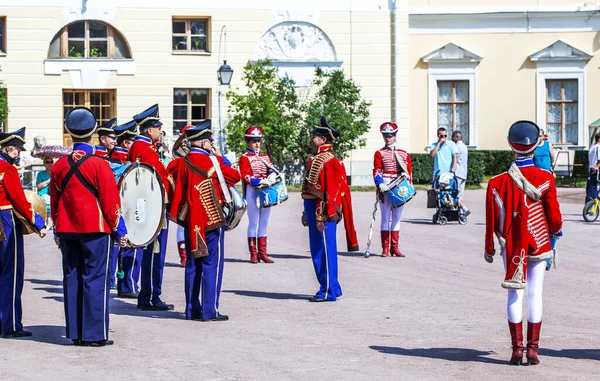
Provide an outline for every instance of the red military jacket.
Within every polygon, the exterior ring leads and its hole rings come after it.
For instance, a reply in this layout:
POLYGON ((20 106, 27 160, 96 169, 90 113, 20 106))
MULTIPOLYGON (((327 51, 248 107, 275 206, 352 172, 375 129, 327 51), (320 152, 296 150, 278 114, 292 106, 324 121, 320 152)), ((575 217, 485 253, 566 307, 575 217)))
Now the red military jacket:
POLYGON ((136 161, 148 164, 155 168, 165 187, 168 181, 167 176, 167 171, 156 150, 155 147, 150 138, 141 135, 136 137, 129 151, 128 159, 131 163, 136 161))
POLYGON ((359 250, 359 245, 357 235, 354 224, 353 215, 353 209, 351 195, 345 168, 344 163, 340 161, 342 168, 343 179, 340 185, 341 186, 340 197, 340 204, 343 216, 344 225, 346 233, 346 239, 348 251, 350 252, 359 250))
POLYGON ((533 187, 537 188, 539 200, 534 199, 521 190, 515 181, 509 174, 510 170, 493 178, 489 181, 486 195, 486 219, 485 252, 490 256, 494 251, 494 235, 498 238, 501 245, 506 250, 507 258, 521 255, 521 251, 531 259, 540 260, 550 258, 551 250, 549 233, 559 233, 562 227, 562 216, 557 198, 557 193, 553 175, 548 171, 534 167, 531 157, 524 157, 516 160, 514 165, 519 168, 523 176, 533 187))
POLYGON ((318 152, 313 158, 309 159, 306 169, 305 176, 302 186, 302 198, 305 199, 315 198, 321 201, 317 203, 317 220, 322 222, 327 221, 337 221, 341 218, 342 192, 347 186, 347 181, 343 163, 336 158, 331 144, 325 144, 319 147, 318 152), (345 180, 346 186, 343 186, 345 180))
POLYGON ((109 157, 110 155, 106 147, 105 147, 101 145, 97 145, 93 148, 95 148, 94 155, 102 157, 109 157))
POLYGON ((111 154, 107 155, 111 158, 121 161, 121 163, 124 163, 128 161, 129 150, 123 147, 117 146, 109 153, 111 154))
MULTIPOLYGON (((63 179, 71 169, 67 157, 60 158, 53 166, 51 177, 50 197, 51 201, 51 214, 54 220, 56 233, 106 233, 111 234, 117 231, 121 215, 121 202, 114 176, 108 162, 102 159, 92 156, 83 163, 78 169, 81 174, 98 192, 98 199, 82 184, 76 176, 72 176, 63 190, 63 179)), ((73 149, 72 158, 77 161, 88 155, 93 155, 93 147, 86 144, 76 143, 73 149)))
POLYGON ((388 178, 392 179, 396 178, 405 171, 395 157, 394 152, 396 152, 397 156, 403 163, 406 169, 406 174, 410 177, 412 183, 412 163, 410 154, 404 150, 396 148, 393 150, 392 148, 385 146, 374 153, 374 162, 373 175, 376 186, 383 182, 383 178, 388 178))
POLYGON ((18 213, 27 220, 30 224, 36 228, 38 232, 44 227, 43 219, 35 213, 30 202, 26 199, 17 169, 2 158, 0 156, 0 210, 13 210, 18 213))
MULTIPOLYGON (((226 222, 221 207, 225 203, 224 191, 229 193, 228 189, 222 189, 215 169, 208 152, 194 146, 186 157, 194 168, 190 168, 182 158, 174 160, 169 166, 169 175, 174 179, 169 187, 171 193, 169 211, 171 218, 176 220, 180 225, 187 229, 190 239, 190 249, 195 258, 208 255, 205 232, 226 226, 226 222)), ((216 156, 225 181, 228 187, 240 181, 240 173, 231 167, 228 161, 221 156, 216 156)))
POLYGON ((271 169, 265 164, 265 162, 272 167, 273 166, 270 158, 267 154, 261 153, 256 154, 252 149, 248 149, 240 158, 239 163, 239 168, 243 181, 247 184, 251 184, 250 178, 254 178, 263 179, 267 177, 271 169))

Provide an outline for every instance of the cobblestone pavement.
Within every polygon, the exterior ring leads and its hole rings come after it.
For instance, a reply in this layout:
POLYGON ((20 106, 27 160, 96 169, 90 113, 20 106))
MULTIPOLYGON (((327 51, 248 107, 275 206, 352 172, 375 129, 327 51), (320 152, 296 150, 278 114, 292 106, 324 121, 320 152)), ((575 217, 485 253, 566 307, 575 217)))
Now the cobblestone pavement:
MULTIPOLYGON (((401 227, 401 247, 407 258, 363 258, 361 253, 346 253, 342 224, 338 226, 340 280, 345 295, 335 303, 312 304, 305 300, 318 289, 307 244, 307 230, 300 225, 302 202, 298 193, 291 194, 290 200, 272 211, 269 232, 269 250, 276 264, 248 264, 244 222, 226 237, 226 258, 221 311, 231 317, 227 323, 207 323, 184 320, 183 269, 178 266, 174 228, 171 232, 164 279, 164 300, 175 304, 175 311, 162 314, 137 310, 133 301, 111 299, 111 336, 116 345, 103 348, 74 348, 64 336, 60 254, 50 238, 27 237, 24 301, 24 325, 34 333, 33 338, 0 341, 0 380, 152 379, 243 380, 480 380, 509 379, 572 380, 595 379, 600 369, 599 293, 598 224, 586 224, 581 217, 582 190, 560 189, 566 234, 559 242, 560 261, 558 270, 546 273, 540 367, 513 367, 506 365, 511 352, 505 307, 506 293, 500 286, 503 276, 501 260, 489 265, 483 259, 484 218, 484 191, 467 191, 466 199, 473 212, 467 225, 432 226, 432 209, 426 209, 424 190, 406 206, 401 227)), ((353 200, 361 250, 365 247, 374 198, 373 193, 354 193, 353 200)), ((372 251, 379 253, 379 233, 375 231, 372 251)))

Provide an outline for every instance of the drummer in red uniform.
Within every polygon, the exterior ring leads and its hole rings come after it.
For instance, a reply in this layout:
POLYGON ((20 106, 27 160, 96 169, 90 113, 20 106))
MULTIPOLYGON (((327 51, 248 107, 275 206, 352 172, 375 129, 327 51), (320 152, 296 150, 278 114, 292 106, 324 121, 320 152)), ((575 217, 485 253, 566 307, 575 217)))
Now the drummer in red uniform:
POLYGON ((239 163, 239 168, 241 176, 243 180, 243 193, 247 202, 248 226, 247 230, 248 244, 250 255, 250 263, 257 263, 261 261, 267 263, 271 263, 275 262, 267 256, 267 227, 270 214, 271 208, 264 208, 260 205, 260 201, 256 189, 260 185, 270 185, 276 181, 278 172, 272 164, 271 160, 267 154, 260 152, 261 141, 263 134, 262 128, 258 126, 252 126, 246 130, 244 137, 247 145, 247 150, 241 157, 239 163))
MULTIPOLYGON (((138 295, 139 287, 138 283, 140 275, 143 250, 141 249, 126 248, 122 250, 122 263, 123 279, 117 280, 117 295, 121 298, 137 299, 138 295)), ((137 123, 133 120, 124 124, 113 127, 117 140, 117 145, 110 153, 110 158, 117 160, 124 164, 128 161, 129 148, 131 147, 137 134, 137 123)), ((118 264, 111 264, 116 269, 118 264)), ((118 260, 118 250, 115 258, 118 260)))
POLYGON ((211 120, 207 120, 184 132, 191 145, 190 151, 184 159, 178 160, 176 171, 171 173, 174 177, 175 184, 169 209, 170 213, 185 229, 186 250, 188 259, 186 263, 185 278, 186 316, 187 320, 218 321, 227 321, 229 316, 219 313, 219 302, 223 272, 224 258, 224 228, 227 224, 221 209, 226 199, 225 192, 229 192, 228 188, 238 182, 240 178, 238 171, 231 167, 231 163, 223 156, 212 142, 211 120), (199 299, 201 293, 202 303, 199 299))
MULTIPOLYGON (((168 234, 168 223, 166 216, 163 228, 154 242, 145 249, 142 259, 141 282, 141 287, 138 299, 138 308, 145 310, 156 310, 163 311, 172 310, 175 306, 163 302, 160 297, 161 293, 163 272, 165 260, 168 234), (160 246, 155 251, 155 245, 160 246)), ((159 141, 162 135, 158 104, 156 104, 141 113, 133 117, 139 127, 140 134, 136 137, 134 142, 129 151, 129 161, 146 163, 154 168, 166 187, 168 182, 166 169, 155 149, 155 143, 159 141)))
POLYGON ((75 345, 96 346, 111 345, 112 341, 108 340, 109 326, 109 290, 108 257, 115 238, 122 247, 127 244, 127 231, 121 213, 121 203, 114 176, 108 163, 94 155, 94 148, 91 144, 91 138, 96 128, 96 119, 92 111, 84 107, 77 107, 68 112, 65 118, 65 128, 71 134, 74 144, 72 154, 57 161, 54 166, 51 177, 51 211, 55 226, 56 238, 63 256, 63 280, 66 326, 66 335, 75 345))
POLYGON ((17 168, 13 165, 21 151, 25 151, 25 127, 11 133, 0 132, 0 332, 4 338, 32 336, 31 332, 23 330, 22 321, 22 305, 21 300, 24 278, 24 260, 23 225, 17 217, 17 213, 26 219, 42 237, 47 233, 44 218, 34 211, 23 190, 17 168))
POLYGON ((562 236, 562 217, 558 201, 554 177, 551 172, 535 167, 532 158, 533 153, 539 142, 539 127, 531 121, 517 121, 509 129, 508 142, 516 158, 508 171, 491 179, 488 184, 486 199, 486 226, 484 259, 492 264, 495 252, 494 237, 498 239, 505 266, 505 276, 502 287, 508 290, 507 308, 508 322, 513 351, 509 364, 520 365, 523 360, 523 298, 526 288, 528 303, 527 345, 526 357, 529 365, 539 365, 538 348, 542 319, 542 295, 546 261, 552 254, 550 243, 551 235, 562 236))
POLYGON ((116 125, 117 119, 113 118, 97 128, 96 132, 98 135, 100 144, 95 146, 95 150, 94 155, 104 157, 109 157, 116 144, 116 136, 113 127, 116 125))
POLYGON ((397 178, 401 175, 406 176, 410 181, 412 178, 412 164, 410 154, 396 146, 396 135, 399 127, 396 124, 389 122, 385 122, 380 127, 380 131, 383 136, 385 146, 374 153, 374 164, 373 175, 375 184, 378 189, 378 193, 381 216, 381 223, 380 227, 382 246, 382 257, 390 256, 406 257, 399 249, 399 236, 400 222, 403 210, 403 205, 393 209, 390 201, 385 198, 383 193, 389 190, 388 184, 397 178))
POLYGON ((137 123, 133 120, 132 120, 124 124, 115 126, 113 129, 116 137, 116 145, 112 151, 110 152, 109 157, 119 160, 123 164, 128 161, 129 150, 138 135, 137 130, 137 123))

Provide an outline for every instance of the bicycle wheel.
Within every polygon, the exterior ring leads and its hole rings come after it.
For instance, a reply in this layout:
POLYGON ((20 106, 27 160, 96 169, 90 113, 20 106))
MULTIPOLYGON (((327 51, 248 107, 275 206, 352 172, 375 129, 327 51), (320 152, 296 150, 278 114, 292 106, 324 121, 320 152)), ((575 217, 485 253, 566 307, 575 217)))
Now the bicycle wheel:
POLYGON ((598 218, 600 211, 600 210, 597 199, 587 202, 583 209, 583 217, 586 222, 594 222, 598 218))

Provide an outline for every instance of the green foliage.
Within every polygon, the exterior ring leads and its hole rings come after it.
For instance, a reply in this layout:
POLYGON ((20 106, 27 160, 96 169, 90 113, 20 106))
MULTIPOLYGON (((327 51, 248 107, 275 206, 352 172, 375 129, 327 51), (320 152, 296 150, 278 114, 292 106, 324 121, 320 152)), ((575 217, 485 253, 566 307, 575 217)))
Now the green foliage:
POLYGON ((361 137, 370 129, 369 108, 372 102, 361 100, 360 88, 350 79, 346 78, 343 72, 338 70, 327 73, 320 68, 316 68, 313 84, 319 88, 314 97, 305 107, 306 111, 305 126, 311 129, 319 123, 320 116, 324 114, 331 126, 341 133, 341 137, 334 142, 334 149, 339 159, 344 159, 351 150, 366 146, 366 139, 361 137))
POLYGON ((69 49, 68 56, 71 57, 83 57, 83 52, 79 51, 78 52, 74 46, 73 46, 69 49))
POLYGON ((418 184, 432 184, 433 174, 434 160, 429 154, 421 153, 411 154, 412 168, 412 173, 413 183, 418 184))
POLYGON ((479 185, 483 182, 486 165, 486 155, 479 151, 471 151, 468 155, 468 171, 466 185, 479 185))
MULTIPOLYGON (((514 156, 512 151, 508 150, 480 150, 475 151, 484 155, 485 169, 485 176, 494 176, 507 171, 510 166, 514 160, 514 156)), ((469 151, 469 156, 471 153, 469 151)))
POLYGON ((246 146, 243 136, 246 129, 254 124, 263 127, 263 148, 279 168, 286 166, 287 170, 297 172, 311 155, 310 132, 318 124, 321 115, 325 115, 331 125, 341 133, 342 137, 334 143, 336 155, 341 158, 345 158, 349 151, 364 146, 366 141, 362 136, 370 129, 369 108, 371 103, 361 99, 360 88, 340 71, 325 72, 317 67, 312 85, 316 90, 312 96, 301 99, 292 79, 279 77, 276 70, 269 61, 259 61, 255 63, 249 63, 244 67, 243 79, 247 88, 247 93, 241 93, 238 89, 229 91, 226 96, 230 103, 228 111, 232 117, 226 127, 227 146, 236 153, 245 152, 246 146))
MULTIPOLYGON (((466 185, 472 185, 479 186, 484 180, 484 176, 488 162, 492 156, 486 153, 491 151, 469 151, 468 162, 468 172, 466 185)), ((413 182, 416 184, 431 184, 433 177, 433 167, 434 159, 428 154, 422 153, 411 154, 412 165, 413 169, 413 182)))
POLYGON ((5 88, 4 81, 0 79, 0 127, 2 127, 6 125, 6 123, 9 111, 8 105, 8 101, 5 88))
POLYGON ((253 125, 260 125, 263 130, 263 148, 277 166, 282 167, 284 162, 293 160, 298 153, 297 144, 301 130, 298 126, 301 118, 298 108, 298 97, 295 90, 293 80, 287 78, 279 79, 276 68, 272 67, 269 61, 260 61, 253 64, 249 62, 244 68, 243 77, 249 93, 244 94, 233 91, 229 91, 226 96, 230 103, 228 111, 233 115, 226 128, 227 146, 235 152, 240 153, 245 152, 246 146, 244 138, 244 131, 253 125))
POLYGON ((574 164, 582 164, 580 165, 574 166, 573 171, 573 175, 576 177, 588 177, 588 167, 589 169, 588 162, 588 150, 576 150, 575 153, 574 164))

